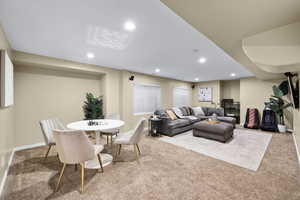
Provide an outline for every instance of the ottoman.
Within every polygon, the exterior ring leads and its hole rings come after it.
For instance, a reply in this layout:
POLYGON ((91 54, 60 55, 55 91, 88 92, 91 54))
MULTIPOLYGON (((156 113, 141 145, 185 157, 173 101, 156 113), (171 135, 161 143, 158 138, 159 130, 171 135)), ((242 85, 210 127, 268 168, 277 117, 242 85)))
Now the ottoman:
POLYGON ((193 136, 200 137, 202 137, 219 141, 224 143, 230 139, 233 135, 233 129, 234 131, 233 125, 228 123, 222 122, 215 124, 208 123, 208 121, 202 121, 195 123, 193 126, 193 136))

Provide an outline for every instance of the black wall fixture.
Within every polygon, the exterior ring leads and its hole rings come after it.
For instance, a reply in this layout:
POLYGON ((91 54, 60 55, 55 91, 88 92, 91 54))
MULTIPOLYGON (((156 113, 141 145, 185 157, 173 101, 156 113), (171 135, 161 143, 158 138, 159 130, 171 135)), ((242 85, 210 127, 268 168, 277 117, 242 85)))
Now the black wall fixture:
POLYGON ((132 74, 129 78, 130 81, 133 81, 134 80, 134 76, 132 74))
POLYGON ((195 87, 195 85, 192 85, 191 88, 194 89, 195 87))

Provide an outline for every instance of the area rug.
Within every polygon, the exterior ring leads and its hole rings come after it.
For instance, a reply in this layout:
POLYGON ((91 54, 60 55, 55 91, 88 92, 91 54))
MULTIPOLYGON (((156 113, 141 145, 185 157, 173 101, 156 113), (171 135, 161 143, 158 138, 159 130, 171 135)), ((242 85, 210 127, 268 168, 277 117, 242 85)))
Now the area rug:
POLYGON ((173 137, 169 137, 165 136, 159 139, 162 141, 176 145, 210 157, 224 161, 235 165, 255 171, 257 171, 273 135, 261 132, 242 129, 235 129, 233 139, 225 143, 218 142, 213 140, 193 136, 191 131, 186 132, 173 137))

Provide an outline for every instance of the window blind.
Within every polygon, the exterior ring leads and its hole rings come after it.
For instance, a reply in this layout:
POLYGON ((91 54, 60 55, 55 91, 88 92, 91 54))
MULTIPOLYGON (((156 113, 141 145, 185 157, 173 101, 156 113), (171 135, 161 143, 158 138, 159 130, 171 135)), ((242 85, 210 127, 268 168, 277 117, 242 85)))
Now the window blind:
POLYGON ((173 106, 176 107, 186 106, 190 106, 190 90, 187 88, 179 87, 177 87, 173 89, 173 106))
POLYGON ((161 107, 161 90, 160 86, 156 85, 138 84, 134 84, 134 103, 134 114, 151 113, 155 111, 157 109, 161 107))

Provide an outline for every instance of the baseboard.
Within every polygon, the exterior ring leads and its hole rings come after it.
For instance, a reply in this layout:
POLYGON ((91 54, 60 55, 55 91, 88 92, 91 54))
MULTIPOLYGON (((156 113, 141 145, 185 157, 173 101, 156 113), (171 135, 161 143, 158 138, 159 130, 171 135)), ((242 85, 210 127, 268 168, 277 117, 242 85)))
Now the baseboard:
POLYGON ((17 151, 29 149, 38 147, 45 146, 45 144, 43 141, 42 143, 38 143, 29 145, 25 145, 19 146, 14 148, 14 151, 17 151))
POLYGON ((1 199, 3 192, 3 191, 7 177, 9 169, 11 165, 14 155, 15 152, 14 149, 13 149, 10 156, 7 167, 5 170, 3 177, 1 181, 0 190, 0 199, 1 199))
POLYGON ((293 137, 294 143, 296 150, 298 161, 299 166, 300 164, 300 155, 298 147, 295 136, 295 132, 291 134, 293 134, 293 137))
POLYGON ((12 163, 13 158, 16 151, 24 150, 34 148, 36 147, 45 146, 45 143, 41 142, 43 143, 38 143, 29 145, 25 145, 16 147, 12 150, 8 163, 7 168, 5 170, 4 175, 1 181, 0 190, 0 199, 1 199, 3 192, 3 191, 6 181, 9 169, 12 163))

